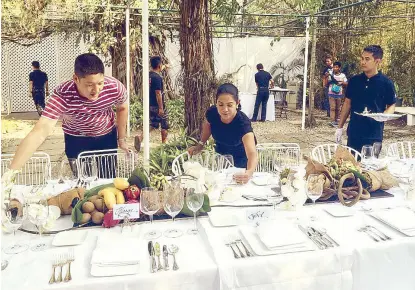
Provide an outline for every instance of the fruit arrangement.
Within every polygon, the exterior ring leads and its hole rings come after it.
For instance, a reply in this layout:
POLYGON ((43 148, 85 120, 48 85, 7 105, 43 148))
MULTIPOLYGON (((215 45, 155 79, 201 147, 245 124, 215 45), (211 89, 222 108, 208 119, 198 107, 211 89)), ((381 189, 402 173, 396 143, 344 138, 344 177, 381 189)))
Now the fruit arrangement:
POLYGON ((76 224, 87 224, 92 223, 96 225, 102 225, 105 227, 112 227, 120 222, 113 220, 113 215, 112 210, 115 204, 133 203, 138 201, 140 196, 141 188, 148 187, 150 183, 143 169, 136 168, 128 180, 121 178, 115 178, 112 183, 97 186, 85 192, 83 200, 79 200, 73 208, 72 213, 72 221, 76 224))

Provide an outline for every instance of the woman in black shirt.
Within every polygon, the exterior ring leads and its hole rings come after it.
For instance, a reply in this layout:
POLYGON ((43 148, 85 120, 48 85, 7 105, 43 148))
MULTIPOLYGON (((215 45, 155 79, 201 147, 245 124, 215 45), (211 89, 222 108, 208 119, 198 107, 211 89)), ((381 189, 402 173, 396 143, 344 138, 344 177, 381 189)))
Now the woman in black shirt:
POLYGON ((228 154, 233 155, 235 166, 241 168, 246 168, 245 174, 241 175, 237 175, 237 182, 246 183, 250 178, 255 170, 258 161, 256 149, 256 139, 252 129, 250 120, 240 109, 240 104, 238 96, 238 90, 233 84, 225 83, 218 88, 216 96, 216 105, 209 108, 206 113, 206 119, 203 124, 201 138, 199 144, 188 149, 191 155, 199 153, 203 149, 204 145, 211 135, 214 139, 216 144, 216 152, 223 155, 228 154))

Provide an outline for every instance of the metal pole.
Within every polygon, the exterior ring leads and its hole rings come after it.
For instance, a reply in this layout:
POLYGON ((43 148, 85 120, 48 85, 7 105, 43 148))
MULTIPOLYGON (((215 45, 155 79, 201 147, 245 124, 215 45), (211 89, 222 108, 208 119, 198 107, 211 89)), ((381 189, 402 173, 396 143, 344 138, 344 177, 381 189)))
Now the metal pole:
POLYGON ((306 17, 306 29, 305 48, 305 52, 304 71, 303 90, 303 94, 302 113, 302 130, 306 129, 305 128, 305 119, 306 101, 307 85, 307 81, 308 75, 307 77, 308 61, 308 55, 309 37, 310 17, 306 17))
POLYGON ((130 55, 130 14, 129 1, 127 1, 127 7, 125 11, 126 15, 125 19, 126 33, 126 84, 127 96, 128 108, 127 129, 127 137, 130 137, 130 97, 131 87, 130 89, 131 80, 130 71, 131 73, 130 66, 130 60, 131 62, 130 55))
POLYGON ((148 17, 149 13, 148 6, 148 0, 143 0, 142 13, 142 61, 143 71, 142 73, 143 77, 143 89, 142 93, 143 99, 143 131, 144 153, 144 168, 148 170, 149 164, 150 154, 150 150, 149 145, 150 145, 149 122, 149 46, 148 17))

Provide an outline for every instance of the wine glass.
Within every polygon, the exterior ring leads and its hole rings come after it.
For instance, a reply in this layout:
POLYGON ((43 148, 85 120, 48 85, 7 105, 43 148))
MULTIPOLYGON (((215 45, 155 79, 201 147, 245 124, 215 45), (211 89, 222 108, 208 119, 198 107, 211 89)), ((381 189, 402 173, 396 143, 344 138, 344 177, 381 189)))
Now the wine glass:
MULTIPOLYGON (((307 196, 312 200, 313 204, 313 208, 315 208, 315 204, 316 200, 322 196, 323 188, 323 181, 318 178, 319 174, 310 174, 307 179, 306 190, 307 196)), ((316 218, 315 216, 311 216, 311 220, 315 220, 316 218)))
POLYGON ((198 193, 193 189, 191 189, 187 191, 186 198, 186 203, 188 207, 194 214, 194 229, 190 229, 188 232, 189 234, 193 234, 193 235, 198 233, 198 230, 196 222, 196 212, 202 207, 204 200, 204 194, 202 193, 198 193))
MULTIPOLYGON (((159 192, 155 189, 150 187, 146 187, 141 190, 140 199, 140 208, 143 213, 149 215, 150 219, 150 226, 152 225, 153 221, 153 216, 160 208, 159 192)), ((145 234, 145 238, 149 240, 159 238, 161 235, 161 231, 151 230, 145 234)))
POLYGON ((370 164, 371 160, 374 156, 374 153, 373 146, 369 145, 365 145, 362 147, 361 156, 361 161, 362 165, 366 165, 370 164))
MULTIPOLYGON (((16 230, 20 228, 23 222, 27 217, 27 208, 25 204, 13 199, 6 198, 4 201, 3 216, 4 221, 3 222, 7 228, 13 230, 13 237, 15 241, 15 236, 16 230)), ((14 244, 3 249, 6 254, 15 254, 23 252, 28 249, 28 244, 21 244, 14 241, 14 244)))
POLYGON ((35 224, 39 232, 39 243, 34 246, 30 249, 33 251, 42 251, 48 248, 48 245, 42 242, 42 236, 43 226, 46 223, 49 216, 49 207, 46 196, 35 196, 27 199, 27 214, 28 218, 31 223, 35 224))
POLYGON ((81 168, 80 177, 82 181, 86 184, 86 189, 89 189, 90 183, 97 180, 98 178, 98 167, 95 158, 89 158, 81 163, 81 168))
POLYGON ((382 142, 374 142, 373 147, 373 153, 375 157, 376 158, 378 159, 380 155, 382 148, 382 142))
POLYGON ((235 166, 233 155, 228 154, 224 154, 223 156, 222 154, 223 160, 223 165, 221 166, 226 166, 228 168, 230 164, 232 168, 233 167, 235 166))
POLYGON ((74 187, 77 181, 78 176, 77 174, 76 159, 70 159, 66 160, 62 160, 61 165, 60 163, 59 179, 59 183, 64 183, 68 185, 72 188, 74 187))
MULTIPOLYGON (((174 224, 175 218, 177 214, 179 214, 183 207, 184 203, 184 193, 183 189, 179 186, 167 186, 164 191, 163 205, 165 212, 171 216, 174 224)), ((163 234, 167 237, 174 238, 181 236, 183 232, 177 229, 170 229, 163 234)))

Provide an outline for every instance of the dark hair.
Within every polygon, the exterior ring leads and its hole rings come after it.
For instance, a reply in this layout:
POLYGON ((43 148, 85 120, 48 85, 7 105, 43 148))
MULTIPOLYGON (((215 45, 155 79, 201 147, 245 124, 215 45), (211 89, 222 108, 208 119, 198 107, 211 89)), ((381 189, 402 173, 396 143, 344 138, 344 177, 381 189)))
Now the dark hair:
POLYGON ((40 65, 41 64, 37 61, 33 61, 32 64, 33 67, 39 69, 40 65))
POLYGON ((161 57, 159 56, 153 56, 152 58, 151 56, 150 63, 152 68, 155 69, 156 69, 161 65, 162 61, 161 57))
POLYGON ((333 66, 337 66, 341 68, 342 65, 341 62, 337 61, 333 63, 333 66))
MULTIPOLYGON (((216 102, 220 95, 224 94, 228 94, 232 95, 232 96, 236 103, 237 102, 239 101, 238 91, 237 87, 230 83, 224 83, 218 87, 216 95, 216 102)), ((241 105, 239 104, 237 109, 239 110, 241 109, 241 105)))
POLYGON ((76 75, 81 78, 85 77, 89 75, 98 74, 104 74, 104 65, 102 61, 97 55, 90 53, 86 53, 78 56, 75 60, 74 70, 76 75))
POLYGON ((363 51, 368 52, 373 54, 374 59, 382 59, 383 57, 383 49, 378 45, 371 45, 364 48, 363 51))
POLYGON ((262 63, 258 63, 256 66, 257 69, 260 70, 264 68, 262 63))

